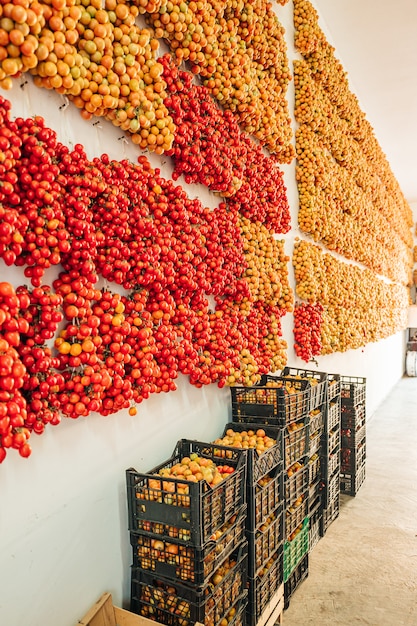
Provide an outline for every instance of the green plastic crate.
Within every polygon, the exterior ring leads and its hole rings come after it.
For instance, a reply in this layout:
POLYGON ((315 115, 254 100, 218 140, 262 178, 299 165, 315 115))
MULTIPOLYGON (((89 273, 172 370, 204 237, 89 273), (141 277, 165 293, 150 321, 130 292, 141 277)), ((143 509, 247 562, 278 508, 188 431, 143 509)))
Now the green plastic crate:
POLYGON ((286 541, 284 544, 284 583, 287 582, 292 573, 308 552, 309 550, 309 519, 307 516, 303 521, 301 530, 292 541, 286 541))

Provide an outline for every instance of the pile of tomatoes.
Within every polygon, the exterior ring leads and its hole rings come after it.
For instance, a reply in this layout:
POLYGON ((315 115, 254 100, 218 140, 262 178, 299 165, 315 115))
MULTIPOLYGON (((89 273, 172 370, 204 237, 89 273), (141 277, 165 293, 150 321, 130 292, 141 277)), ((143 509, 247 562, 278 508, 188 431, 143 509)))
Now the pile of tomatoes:
POLYGON ((26 298, 19 298, 10 284, 6 282, 0 282, 0 463, 5 459, 7 447, 17 449, 22 457, 30 456, 31 449, 27 441, 30 435, 30 431, 27 427, 26 422, 27 415, 26 404, 22 391, 26 369, 19 356, 18 349, 20 341, 20 333, 28 330, 28 323, 21 315, 21 311, 27 304, 26 298))
POLYGON ((23 457, 31 452, 27 443, 30 433, 42 434, 48 424, 59 425, 62 416, 76 418, 97 412, 105 416, 126 408, 134 415, 137 405, 152 394, 173 391, 179 374, 186 375, 192 385, 254 384, 260 375, 285 364, 285 343, 281 338, 280 317, 292 308, 292 294, 288 284, 287 259, 282 246, 264 226, 242 217, 236 204, 222 202, 213 210, 203 206, 199 200, 189 198, 182 187, 162 177, 143 155, 136 163, 112 161, 107 155, 89 160, 81 143, 71 150, 61 143, 41 117, 11 119, 9 101, 0 100, 0 158, 1 200, 0 257, 5 264, 21 267, 31 286, 19 285, 4 303, 4 320, 1 355, 4 362, 2 421, 0 444, 3 458, 7 449, 16 446, 23 457), (46 269, 56 267, 56 278, 51 285, 44 283, 46 269), (11 355, 19 370, 8 370, 11 355))
POLYGON ((228 110, 221 109, 212 98, 207 87, 194 84, 190 73, 178 69, 170 55, 166 54, 159 60, 164 69, 163 77, 166 83, 168 96, 165 103, 176 126, 175 137, 172 148, 166 154, 172 157, 174 161, 173 179, 177 180, 183 174, 187 183, 200 183, 224 197, 229 207, 250 220, 259 222, 272 231, 278 233, 287 233, 290 227, 290 213, 283 177, 276 158, 265 154, 260 145, 255 143, 248 135, 240 130, 236 117, 228 110))
POLYGON ((312 304, 304 302, 300 302, 295 304, 294 315, 294 349, 296 354, 306 362, 310 361, 316 356, 320 355, 322 350, 322 340, 321 335, 323 328, 323 306, 319 303, 312 304))

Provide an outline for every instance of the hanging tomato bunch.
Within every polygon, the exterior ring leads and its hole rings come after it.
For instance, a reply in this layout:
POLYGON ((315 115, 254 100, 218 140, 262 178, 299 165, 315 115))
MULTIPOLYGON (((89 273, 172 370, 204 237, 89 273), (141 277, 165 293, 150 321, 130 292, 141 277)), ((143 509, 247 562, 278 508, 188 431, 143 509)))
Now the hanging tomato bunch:
POLYGON ((367 120, 349 86, 346 74, 319 26, 317 12, 308 0, 294 0, 295 46, 304 59, 294 61, 295 116, 299 126, 296 133, 296 176, 300 202, 298 220, 299 228, 330 251, 362 264, 368 269, 364 271, 338 260, 311 243, 297 242, 293 257, 297 295, 305 301, 296 307, 294 332, 296 340, 295 350, 303 359, 319 352, 325 354, 357 348, 395 333, 406 326, 408 299, 407 285, 410 281, 412 261, 411 211, 367 120), (320 325, 320 342, 314 338, 315 348, 311 346, 312 338, 302 320, 314 314, 317 306, 322 306, 320 325), (387 277, 393 284, 381 281, 379 274, 387 277))
POLYGON ((183 174, 187 183, 200 183, 225 197, 230 208, 251 220, 261 222, 272 231, 284 233, 290 229, 290 213, 282 173, 278 168, 276 158, 264 154, 261 147, 253 142, 247 134, 241 132, 235 118, 229 111, 220 109, 212 99, 206 87, 193 84, 191 74, 179 70, 169 55, 165 55, 159 59, 164 68, 163 76, 167 86, 168 97, 165 103, 176 125, 175 138, 172 149, 166 153, 174 158, 174 181, 183 174))
POLYGON ((161 76, 163 67, 157 61, 158 42, 148 30, 137 27, 135 20, 139 13, 138 7, 123 0, 94 0, 90 2, 55 0, 51 3, 26 0, 17 2, 11 1, 1 6, 2 24, 0 42, 0 87, 11 89, 13 78, 27 72, 33 75, 36 86, 54 90, 71 100, 81 111, 83 117, 90 120, 93 115, 106 118, 127 132, 135 144, 160 154, 172 145, 174 126, 164 104, 165 86, 161 76))
MULTIPOLYGON (((356 266, 347 264, 326 253, 318 246, 305 241, 299 241, 295 244, 293 259, 297 295, 313 307, 322 306, 320 326, 321 334, 321 354, 340 352, 361 347, 370 342, 385 338, 404 328, 407 320, 408 302, 408 290, 405 285, 391 284, 377 278, 368 270, 363 270, 356 266)), ((299 337, 303 334, 298 324, 296 328, 299 337)), ((299 338, 300 350, 302 342, 299 338)), ((305 348, 308 353, 308 343, 305 348)))
POLYGON ((317 12, 308 0, 295 0, 294 7, 295 44, 304 60, 294 62, 295 100, 295 116, 300 125, 296 138, 297 162, 297 179, 300 197, 299 225, 301 229, 310 234, 328 248, 363 264, 376 272, 403 283, 408 283, 410 260, 412 214, 380 146, 355 97, 350 90, 346 74, 319 26, 317 12))
POLYGON ((21 314, 26 323, 26 327, 20 334, 20 342, 16 349, 26 369, 22 389, 22 393, 26 401, 27 414, 25 420, 25 427, 31 432, 42 434, 47 424, 56 425, 60 423, 61 419, 57 394, 63 383, 63 376, 56 371, 59 365, 59 360, 53 354, 47 342, 54 337, 63 318, 61 296, 53 292, 49 286, 45 285, 31 289, 23 285, 17 288, 16 293, 21 303, 25 303, 25 309, 21 314))
POLYGON ((137 163, 112 161, 107 155, 89 160, 81 143, 68 150, 40 117, 10 119, 10 102, 0 100, 3 142, 0 163, 3 220, 0 231, 0 257, 10 265, 21 266, 32 286, 20 285, 5 303, 5 331, 0 356, 4 356, 3 412, 8 411, 9 402, 17 419, 2 422, 2 457, 8 447, 18 447, 22 457, 31 453, 26 444, 31 433, 42 434, 48 424, 58 425, 62 417, 77 418, 96 412, 106 416, 127 408, 134 414, 135 406, 152 394, 176 390, 176 378, 182 373, 197 387, 208 384, 254 384, 262 374, 285 366, 287 345, 281 338, 280 318, 292 308, 292 294, 288 281, 288 261, 283 242, 277 241, 264 225, 241 216, 236 207, 224 201, 212 211, 189 197, 182 188, 153 169, 143 155, 137 163), (53 265, 62 269, 51 286, 43 284, 44 270, 53 265), (10 355, 20 364, 21 374, 7 370, 10 355), (113 283, 126 290, 123 296, 110 288, 113 283), (110 287, 99 288, 98 279, 104 278, 110 287), (209 305, 208 295, 214 299, 214 308, 209 305))
POLYGON ((28 331, 28 323, 21 315, 21 311, 26 307, 27 301, 17 295, 12 285, 6 282, 0 282, 0 463, 5 459, 8 447, 16 449, 22 457, 28 457, 31 453, 31 448, 27 442, 30 437, 30 431, 26 426, 25 422, 27 415, 26 401, 22 393, 26 369, 19 356, 17 349, 20 344, 20 332, 28 331))
POLYGON ((158 7, 152 6, 152 12, 144 13, 146 21, 152 26, 155 37, 165 39, 178 62, 186 61, 190 63, 193 73, 198 74, 214 98, 225 108, 233 112, 245 131, 253 135, 272 152, 276 154, 281 163, 290 162, 295 154, 291 142, 292 134, 286 92, 291 77, 288 65, 283 29, 269 3, 262 0, 248 2, 244 0, 222 2, 186 2, 182 0, 173 0, 158 7))
POLYGON ((321 337, 323 321, 322 315, 323 311, 323 306, 319 303, 313 304, 296 302, 294 312, 294 349, 296 354, 306 362, 310 361, 316 356, 320 355, 322 350, 321 337))

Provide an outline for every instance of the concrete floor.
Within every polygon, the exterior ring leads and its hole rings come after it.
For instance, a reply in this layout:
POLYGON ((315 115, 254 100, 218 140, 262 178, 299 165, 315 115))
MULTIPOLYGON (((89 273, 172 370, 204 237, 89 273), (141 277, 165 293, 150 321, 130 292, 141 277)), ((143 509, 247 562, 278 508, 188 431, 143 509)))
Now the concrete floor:
POLYGON ((310 553, 309 575, 295 591, 283 616, 283 626, 349 626, 356 624, 375 626, 417 626, 417 378, 404 377, 372 416, 367 417, 367 445, 366 480, 355 497, 341 496, 340 514, 310 553))

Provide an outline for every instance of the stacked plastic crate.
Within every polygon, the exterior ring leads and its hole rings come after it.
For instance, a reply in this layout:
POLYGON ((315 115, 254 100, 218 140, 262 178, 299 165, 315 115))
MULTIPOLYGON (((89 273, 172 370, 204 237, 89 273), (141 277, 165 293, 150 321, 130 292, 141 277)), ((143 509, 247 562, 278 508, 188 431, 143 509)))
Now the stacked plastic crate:
POLYGON ((283 376, 281 379, 288 394, 286 399, 289 404, 285 413, 284 432, 284 480, 285 514, 284 569, 283 577, 284 581, 285 606, 287 607, 291 597, 300 584, 308 574, 309 530, 309 522, 310 432, 311 386, 308 380, 283 376))
MULTIPOLYGON (((234 422, 227 424, 221 439, 217 439, 214 443, 224 442, 228 446, 242 446, 246 448, 247 462, 246 494, 248 511, 246 521, 246 537, 248 544, 248 592, 247 625, 252 626, 269 623, 275 624, 284 610, 284 593, 282 577, 284 524, 283 469, 283 443, 282 430, 275 425, 265 425, 261 420, 256 424, 257 415, 252 416, 253 423, 243 421, 249 418, 238 410, 233 416, 234 422)), ((240 402, 238 407, 242 409, 244 403, 240 402)))
POLYGON ((246 491, 245 487, 247 460, 245 453, 236 449, 188 440, 180 440, 170 458, 144 475, 131 468, 126 471, 129 526, 133 557, 131 572, 131 611, 169 626, 194 626, 196 621, 208 626, 243 626, 246 622, 247 590, 247 542, 245 537, 246 519, 246 491), (200 480, 197 465, 206 473, 207 480, 200 480), (209 485, 210 472, 216 477, 209 485), (193 473, 195 482, 189 478, 193 473))
POLYGON ((366 378, 341 376, 341 459, 340 488, 342 493, 355 496, 365 479, 366 445, 366 378))
POLYGON ((322 465, 323 495, 323 508, 321 528, 321 535, 324 535, 331 523, 338 517, 340 510, 340 439, 341 433, 340 429, 341 425, 341 388, 340 375, 336 374, 328 374, 325 428, 324 428, 322 451, 323 449, 322 465))
POLYGON ((286 367, 283 371, 283 376, 305 379, 311 384, 310 399, 309 424, 309 457, 308 461, 309 475, 309 550, 311 551, 320 539, 321 533, 322 512, 323 508, 322 495, 323 484, 322 480, 323 452, 323 443, 324 429, 327 413, 327 373, 310 370, 286 367))
MULTIPOLYGON (((239 387, 231 388, 233 422, 254 422, 265 429, 273 427, 273 432, 280 432, 283 443, 283 462, 280 467, 283 468, 284 484, 284 536, 283 561, 277 561, 271 573, 263 566, 268 547, 264 541, 264 553, 257 548, 250 559, 248 623, 252 626, 265 623, 273 608, 274 600, 272 595, 276 589, 277 579, 285 584, 284 598, 287 603, 289 598, 288 591, 291 587, 291 594, 308 572, 308 462, 310 391, 310 383, 300 380, 293 381, 283 377, 263 376, 259 385, 249 388, 239 387), (297 577, 297 585, 291 583, 297 577), (303 577, 299 574, 302 567, 303 577)), ((277 508, 278 479, 277 474, 269 470, 269 474, 259 473, 260 481, 253 485, 249 485, 253 495, 248 497, 250 533, 254 533, 252 545, 256 543, 256 535, 263 523, 268 509, 277 508), (251 507, 251 499, 255 506, 251 507)), ((276 468, 276 472, 283 470, 276 468)))

